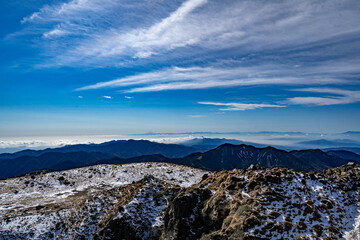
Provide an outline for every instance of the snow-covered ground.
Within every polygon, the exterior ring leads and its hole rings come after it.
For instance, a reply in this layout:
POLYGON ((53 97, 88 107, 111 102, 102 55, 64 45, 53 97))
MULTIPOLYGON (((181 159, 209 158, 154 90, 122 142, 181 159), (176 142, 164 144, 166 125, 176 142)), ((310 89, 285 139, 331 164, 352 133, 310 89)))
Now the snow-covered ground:
MULTIPOLYGON (((93 211, 93 219, 89 218, 86 227, 78 223, 77 229, 83 232, 90 232, 95 230, 95 226, 108 209, 121 199, 121 188, 128 184, 134 183, 150 175, 162 182, 175 186, 187 187, 199 182, 202 176, 209 172, 184 166, 165 163, 136 163, 123 165, 100 165, 58 172, 52 172, 35 176, 19 177, 0 181, 0 239, 36 239, 44 239, 62 235, 65 227, 73 223, 68 219, 81 219, 78 215, 82 213, 86 216, 86 211, 93 211)), ((152 224, 159 224, 160 218, 152 216, 152 224)), ((137 198, 144 198, 140 193, 128 206, 134 205, 137 198)), ((165 206, 163 204, 155 208, 158 212, 165 206)))
MULTIPOLYGON (((315 176, 311 179, 309 175, 288 170, 286 173, 281 174, 281 183, 272 185, 268 190, 265 186, 259 193, 259 199, 263 207, 261 213, 264 216, 272 215, 276 218, 270 219, 265 217, 260 224, 248 230, 248 235, 256 235, 271 236, 271 239, 293 239, 296 237, 304 237, 304 239, 318 239, 318 237, 328 237, 331 239, 337 239, 360 240, 359 226, 360 222, 360 212, 359 193, 355 190, 342 190, 345 188, 353 189, 351 180, 342 184, 339 182, 322 177, 315 176), (284 226, 289 228, 279 231, 274 231, 265 225, 272 226, 284 226), (330 230, 334 228, 340 230, 337 235, 333 235, 330 230)), ((243 188, 242 195, 245 199, 254 197, 244 192, 243 188)), ((248 178, 242 182, 248 183, 248 178)))

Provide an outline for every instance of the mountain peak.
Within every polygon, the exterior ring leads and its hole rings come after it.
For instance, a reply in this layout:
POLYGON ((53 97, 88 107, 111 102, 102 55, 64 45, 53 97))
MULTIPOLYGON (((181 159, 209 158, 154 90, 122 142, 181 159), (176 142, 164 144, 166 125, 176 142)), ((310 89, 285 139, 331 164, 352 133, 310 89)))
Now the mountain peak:
POLYGON ((191 166, 203 168, 215 171, 219 171, 225 169, 239 168, 243 169, 248 167, 252 164, 257 164, 264 167, 288 167, 293 169, 306 171, 311 169, 306 164, 296 157, 285 151, 270 147, 262 148, 257 148, 253 146, 243 144, 239 145, 235 145, 227 143, 220 146, 215 149, 206 152, 196 156, 187 156, 179 163, 191 166))

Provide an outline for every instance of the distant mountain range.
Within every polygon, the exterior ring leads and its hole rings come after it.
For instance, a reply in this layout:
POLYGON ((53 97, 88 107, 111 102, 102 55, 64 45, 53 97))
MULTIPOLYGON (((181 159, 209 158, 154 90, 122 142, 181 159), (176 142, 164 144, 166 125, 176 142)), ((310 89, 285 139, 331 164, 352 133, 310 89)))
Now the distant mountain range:
MULTIPOLYGON (((333 150, 326 152, 318 149, 314 150, 288 151, 281 150, 271 147, 258 148, 253 146, 243 144, 235 145, 227 143, 205 152, 196 152, 199 148, 174 144, 164 144, 141 140, 130 140, 126 141, 113 141, 100 144, 76 145, 38 151, 30 150, 26 150, 11 154, 0 154, 0 169, 4 169, 0 174, 0 178, 6 178, 16 176, 35 171, 47 169, 52 170, 63 170, 99 164, 121 164, 141 162, 166 162, 180 164, 204 169, 212 171, 230 170, 236 168, 248 168, 251 164, 265 167, 284 167, 293 169, 299 171, 322 171, 326 169, 340 166, 350 161, 360 163, 360 155, 348 151, 340 150, 333 150)), ((212 141, 205 140, 205 144, 212 141)))
POLYGON ((302 171, 309 171, 313 169, 288 152, 271 147, 259 148, 244 144, 240 145, 224 144, 214 149, 203 153, 194 153, 182 159, 179 163, 182 164, 194 167, 202 168, 214 171, 220 171, 224 169, 228 170, 236 168, 240 168, 240 169, 249 167, 251 164, 266 167, 272 167, 276 166, 289 168, 302 171))
POLYGON ((94 153, 101 153, 108 158, 116 157, 123 158, 130 158, 144 155, 161 154, 167 157, 172 158, 176 158, 183 157, 198 150, 191 147, 177 144, 165 144, 153 142, 145 140, 119 140, 115 141, 112 141, 99 144, 86 144, 68 145, 63 147, 55 148, 49 148, 42 150, 25 150, 14 153, 8 153, 0 154, 0 159, 14 159, 18 157, 25 156, 32 156, 36 157, 40 156, 45 153, 55 152, 58 153, 81 152, 94 153))
POLYGON ((322 171, 326 169, 343 165, 350 161, 359 162, 360 155, 346 151, 331 151, 331 155, 318 149, 314 150, 312 149, 308 150, 294 151, 289 152, 271 147, 259 148, 247 145, 239 145, 225 144, 214 149, 204 153, 194 153, 182 159, 178 163, 194 167, 202 168, 214 171, 219 171, 224 169, 245 168, 249 167, 251 164, 255 165, 259 165, 263 167, 284 167, 293 169, 299 171, 322 171))

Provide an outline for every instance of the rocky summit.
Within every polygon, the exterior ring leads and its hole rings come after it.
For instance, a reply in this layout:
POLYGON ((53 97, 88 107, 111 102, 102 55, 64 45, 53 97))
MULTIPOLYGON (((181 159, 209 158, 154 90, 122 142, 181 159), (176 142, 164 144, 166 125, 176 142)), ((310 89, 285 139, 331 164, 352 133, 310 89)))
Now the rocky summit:
POLYGON ((167 208, 165 214, 164 235, 166 239, 317 239, 359 239, 359 183, 360 178, 359 165, 330 169, 325 173, 302 173, 283 168, 276 168, 268 169, 255 167, 245 170, 224 171, 212 174, 198 184, 189 188, 183 189, 177 193, 167 208), (184 202, 188 203, 186 208, 184 202))
POLYGON ((360 191, 360 165, 350 164, 321 172, 298 172, 284 168, 264 168, 253 165, 247 169, 215 172, 211 172, 169 163, 138 163, 122 165, 100 165, 58 172, 51 172, 8 179, 0 181, 0 239, 190 239, 324 239, 360 239, 360 191))

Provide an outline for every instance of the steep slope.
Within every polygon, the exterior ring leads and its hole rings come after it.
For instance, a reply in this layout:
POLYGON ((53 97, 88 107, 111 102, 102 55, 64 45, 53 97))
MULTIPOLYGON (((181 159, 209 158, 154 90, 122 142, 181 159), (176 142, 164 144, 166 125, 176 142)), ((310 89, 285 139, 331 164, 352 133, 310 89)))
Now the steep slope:
POLYGON ((311 167, 313 171, 322 171, 327 169, 337 167, 345 164, 350 160, 343 159, 336 156, 333 156, 329 155, 322 151, 318 149, 311 149, 309 150, 295 150, 290 152, 291 154, 300 159, 307 165, 311 167))
POLYGON ((129 194, 123 197, 119 202, 114 205, 108 213, 104 216, 99 225, 100 226, 94 237, 96 239, 158 239, 161 234, 164 220, 163 217, 163 211, 169 199, 180 189, 150 176, 130 186, 128 190, 129 194))
POLYGON ((203 153, 194 153, 182 159, 179 163, 190 166, 208 169, 214 171, 219 171, 225 169, 229 170, 236 168, 242 169, 248 167, 252 164, 257 164, 264 167, 285 167, 297 170, 307 171, 312 170, 306 164, 288 152, 270 147, 262 148, 258 148, 247 145, 240 145, 224 144, 213 150, 203 153))
POLYGON ((52 152, 65 153, 74 152, 101 153, 109 155, 107 158, 115 157, 124 158, 128 158, 145 155, 160 154, 170 158, 174 158, 183 157, 187 155, 196 151, 194 148, 181 145, 173 144, 165 144, 153 142, 145 140, 119 140, 117 141, 112 141, 99 144, 86 144, 70 145, 58 148, 54 148, 42 150, 26 150, 11 154, 0 154, 0 159, 12 159, 17 158, 23 156, 33 156, 37 157, 45 153, 52 152))

